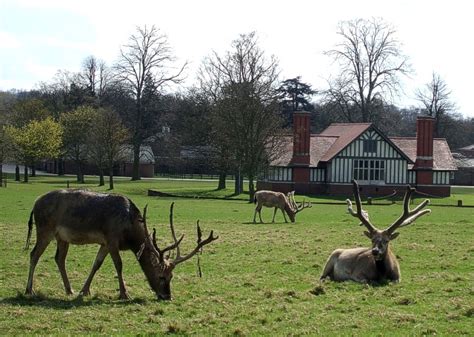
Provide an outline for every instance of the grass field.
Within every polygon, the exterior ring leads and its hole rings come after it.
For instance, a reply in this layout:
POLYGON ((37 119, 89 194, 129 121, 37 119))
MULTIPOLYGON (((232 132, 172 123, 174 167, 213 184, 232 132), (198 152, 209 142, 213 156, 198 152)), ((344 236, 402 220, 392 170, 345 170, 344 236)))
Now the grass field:
MULTIPOLYGON (((10 182, 6 189, 0 187, 0 335, 47 334, 131 334, 222 335, 345 335, 372 336, 473 335, 474 320, 474 208, 464 208, 431 206, 432 214, 421 218, 414 224, 400 230, 401 234, 391 245, 401 263, 402 283, 372 286, 353 283, 318 282, 319 276, 328 256, 334 248, 364 246, 369 244, 356 220, 348 215, 343 205, 315 205, 301 213, 294 224, 284 224, 281 214, 277 214, 277 223, 252 224, 254 205, 247 202, 245 196, 232 200, 213 200, 198 198, 168 198, 146 197, 149 188, 191 196, 229 196, 232 191, 214 192, 216 182, 163 180, 133 182, 117 180, 115 192, 127 195, 141 208, 149 204, 149 227, 156 226, 161 244, 169 243, 171 238, 168 228, 169 204, 175 200, 175 227, 178 233, 186 233, 183 245, 184 252, 195 244, 195 223, 198 218, 206 235, 213 228, 220 239, 206 248, 201 259, 203 278, 196 277, 196 260, 184 263, 175 270, 172 284, 173 302, 158 302, 151 291, 132 253, 123 251, 124 275, 132 301, 118 301, 118 284, 111 259, 107 258, 92 283, 90 299, 65 295, 60 276, 54 261, 55 243, 50 245, 38 264, 35 276, 36 297, 24 297, 30 254, 23 250, 27 231, 27 220, 35 199, 49 190, 66 187, 66 178, 45 178, 37 177, 28 184, 10 182)), ((72 286, 78 292, 87 276, 98 248, 97 246, 71 246, 68 254, 67 267, 72 286)), ((401 211, 401 204, 386 206, 366 206, 375 225, 383 227, 394 221, 401 211)), ((474 200, 474 191, 466 190, 461 194, 465 200, 474 200)), ((262 213, 265 221, 271 221, 272 210, 266 208, 262 213)), ((456 201, 458 194, 443 201, 456 201)))

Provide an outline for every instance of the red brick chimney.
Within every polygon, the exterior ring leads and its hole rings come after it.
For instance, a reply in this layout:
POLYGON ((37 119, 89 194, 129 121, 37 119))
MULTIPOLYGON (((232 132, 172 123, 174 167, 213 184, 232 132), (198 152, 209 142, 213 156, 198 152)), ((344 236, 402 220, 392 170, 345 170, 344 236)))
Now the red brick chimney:
POLYGON ((293 153, 292 164, 298 166, 309 166, 310 162, 310 113, 303 111, 294 111, 293 114, 293 153))
POLYGON ((417 118, 417 148, 416 159, 414 167, 417 171, 417 184, 427 184, 432 185, 433 153, 433 134, 434 118, 426 116, 417 118))

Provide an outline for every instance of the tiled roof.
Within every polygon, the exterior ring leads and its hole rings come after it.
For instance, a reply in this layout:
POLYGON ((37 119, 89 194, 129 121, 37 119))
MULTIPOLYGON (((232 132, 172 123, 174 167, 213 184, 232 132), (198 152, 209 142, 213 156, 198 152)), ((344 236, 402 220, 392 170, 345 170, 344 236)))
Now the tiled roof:
MULTIPOLYGON (((433 170, 458 170, 450 150, 449 146, 444 138, 435 138, 433 145, 433 170)), ((416 137, 389 137, 390 140, 397 146, 415 163, 416 157, 416 147, 417 149, 416 137)))
MULTIPOLYGON (((311 135, 310 152, 310 167, 316 167, 323 156, 334 143, 338 137, 315 135, 311 135)), ((272 161, 271 166, 289 166, 292 158, 293 150, 293 136, 285 136, 283 142, 283 149, 282 153, 279 157, 272 161)))
POLYGON ((338 137, 332 145, 325 154, 321 157, 321 161, 329 161, 336 155, 368 129, 373 124, 369 123, 333 123, 320 134, 320 136, 338 137))

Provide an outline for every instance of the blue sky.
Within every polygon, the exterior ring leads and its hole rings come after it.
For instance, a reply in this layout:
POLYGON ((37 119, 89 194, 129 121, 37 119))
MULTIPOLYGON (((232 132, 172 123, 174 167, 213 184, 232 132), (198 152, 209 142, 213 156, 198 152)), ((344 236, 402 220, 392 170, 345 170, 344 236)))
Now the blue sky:
POLYGON ((78 71, 83 59, 92 54, 111 64, 116 60, 120 49, 137 25, 154 24, 167 34, 179 62, 190 61, 186 85, 194 84, 196 71, 204 57, 214 50, 221 52, 228 49, 231 41, 241 33, 257 31, 261 46, 268 55, 273 54, 279 58, 282 78, 298 76, 318 89, 324 89, 328 78, 333 70, 330 59, 322 54, 337 43, 336 26, 339 21, 357 18, 382 17, 397 29, 399 39, 403 44, 403 52, 409 56, 415 73, 403 80, 404 92, 393 102, 402 106, 415 105, 414 91, 430 81, 432 72, 438 72, 452 91, 452 97, 463 115, 474 117, 474 104, 471 99, 471 83, 474 78, 472 35, 474 28, 470 1, 410 0, 389 1, 375 0, 337 0, 320 2, 309 0, 294 1, 262 0, 219 1, 215 0, 132 1, 50 0, 0 0, 0 90, 33 88, 41 81, 50 82, 58 70, 78 71))

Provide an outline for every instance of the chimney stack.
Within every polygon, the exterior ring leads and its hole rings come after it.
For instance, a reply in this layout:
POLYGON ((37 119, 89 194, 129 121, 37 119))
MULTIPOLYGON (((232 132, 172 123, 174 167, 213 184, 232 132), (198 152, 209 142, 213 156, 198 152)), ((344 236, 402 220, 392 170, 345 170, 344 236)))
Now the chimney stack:
POLYGON ((292 164, 296 166, 309 166, 310 162, 310 113, 303 111, 294 111, 293 114, 293 153, 292 164))
POLYGON ((425 116, 427 117, 417 117, 417 144, 416 161, 415 166, 418 168, 422 168, 433 169, 433 132, 434 118, 425 116))
POLYGON ((417 118, 417 132, 416 136, 417 140, 417 146, 416 159, 414 167, 417 171, 417 184, 428 185, 432 184, 433 175, 432 171, 433 167, 433 134, 434 118, 426 116, 417 118))

